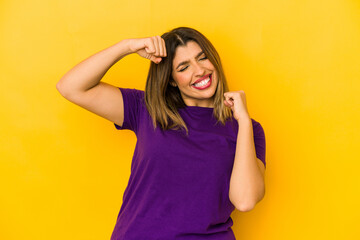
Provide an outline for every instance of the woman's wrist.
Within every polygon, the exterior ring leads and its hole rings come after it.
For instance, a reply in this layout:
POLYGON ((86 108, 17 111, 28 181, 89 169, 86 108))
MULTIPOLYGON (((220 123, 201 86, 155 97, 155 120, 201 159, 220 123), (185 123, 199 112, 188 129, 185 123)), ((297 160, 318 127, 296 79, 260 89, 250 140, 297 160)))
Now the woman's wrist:
POLYGON ((123 39, 114 45, 115 48, 113 49, 116 49, 117 58, 117 62, 118 61, 124 57, 128 55, 133 53, 130 47, 130 43, 129 39, 123 39))
POLYGON ((238 123, 251 123, 251 119, 249 115, 247 114, 243 114, 245 115, 242 115, 237 119, 238 123))

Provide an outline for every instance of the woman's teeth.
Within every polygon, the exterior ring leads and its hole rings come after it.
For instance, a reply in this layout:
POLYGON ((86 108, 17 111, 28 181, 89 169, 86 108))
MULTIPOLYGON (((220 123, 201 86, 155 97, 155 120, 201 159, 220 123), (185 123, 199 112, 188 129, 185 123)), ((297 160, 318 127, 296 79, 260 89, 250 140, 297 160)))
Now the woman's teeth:
POLYGON ((199 87, 206 85, 210 80, 210 78, 208 78, 198 83, 194 84, 194 86, 199 87))

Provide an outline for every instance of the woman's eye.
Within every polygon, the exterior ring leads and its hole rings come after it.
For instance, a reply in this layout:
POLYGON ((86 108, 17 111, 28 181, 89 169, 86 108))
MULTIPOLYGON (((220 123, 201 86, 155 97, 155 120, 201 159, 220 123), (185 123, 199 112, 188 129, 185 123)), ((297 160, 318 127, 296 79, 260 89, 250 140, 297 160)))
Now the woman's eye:
MULTIPOLYGON (((187 69, 188 66, 184 68, 180 70, 178 71, 181 72, 187 69)), ((202 58, 199 60, 204 60, 208 58, 206 56, 202 58)))
POLYGON ((184 68, 180 70, 179 71, 181 72, 185 70, 188 66, 184 68))

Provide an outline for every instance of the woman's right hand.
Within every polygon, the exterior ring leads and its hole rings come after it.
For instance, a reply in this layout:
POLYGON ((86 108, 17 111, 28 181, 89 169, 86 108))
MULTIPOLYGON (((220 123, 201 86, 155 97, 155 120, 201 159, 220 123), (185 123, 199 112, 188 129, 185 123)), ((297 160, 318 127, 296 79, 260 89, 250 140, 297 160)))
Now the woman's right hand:
POLYGON ((154 37, 143 38, 129 39, 129 46, 132 53, 136 53, 142 57, 146 58, 152 61, 157 64, 162 60, 162 57, 166 57, 167 56, 166 51, 166 47, 164 39, 159 36, 152 36, 154 37))

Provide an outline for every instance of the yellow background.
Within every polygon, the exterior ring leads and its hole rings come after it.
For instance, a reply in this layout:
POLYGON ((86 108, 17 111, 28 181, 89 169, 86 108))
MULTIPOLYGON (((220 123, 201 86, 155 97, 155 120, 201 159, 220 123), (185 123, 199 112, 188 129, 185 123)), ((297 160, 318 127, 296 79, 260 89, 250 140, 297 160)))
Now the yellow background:
MULTIPOLYGON (((110 239, 130 173, 131 160, 136 141, 135 133, 127 130, 117 131, 112 123, 69 102, 56 91, 56 84, 65 73, 78 63, 93 54, 110 46, 123 39, 159 35, 177 26, 188 26, 197 29, 210 39, 220 54, 231 91, 245 90, 250 116, 262 124, 266 138, 266 196, 252 211, 243 213, 235 210, 232 214, 237 239, 255 240, 336 239, 359 239, 360 195, 359 169, 360 77, 360 2, 353 0, 288 0, 257 1, 253 0, 203 1, 186 0, 178 1, 119 1, 59 0, 55 1, 33 0, 1 0, 0 5, 0 72, 1 76, 0 99, 0 185, 0 239, 61 240, 65 239, 88 240, 110 239)), ((104 77, 103 81, 118 86, 144 90, 149 62, 133 53, 114 65, 104 77)))

